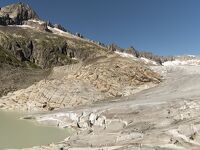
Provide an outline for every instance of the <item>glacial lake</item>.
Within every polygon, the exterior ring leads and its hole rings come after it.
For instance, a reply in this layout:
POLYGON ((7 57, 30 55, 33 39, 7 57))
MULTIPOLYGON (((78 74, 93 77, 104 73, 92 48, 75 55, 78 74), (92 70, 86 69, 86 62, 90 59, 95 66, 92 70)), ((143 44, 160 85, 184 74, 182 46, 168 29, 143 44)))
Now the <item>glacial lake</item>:
POLYGON ((21 120, 19 119, 20 115, 15 113, 11 113, 5 112, 0 111, 0 150, 5 149, 10 149, 19 148, 17 149, 24 148, 29 148, 34 146, 45 145, 62 141, 63 140, 70 135, 70 134, 69 130, 65 129, 60 129, 55 127, 39 126, 32 122, 27 120, 21 120))

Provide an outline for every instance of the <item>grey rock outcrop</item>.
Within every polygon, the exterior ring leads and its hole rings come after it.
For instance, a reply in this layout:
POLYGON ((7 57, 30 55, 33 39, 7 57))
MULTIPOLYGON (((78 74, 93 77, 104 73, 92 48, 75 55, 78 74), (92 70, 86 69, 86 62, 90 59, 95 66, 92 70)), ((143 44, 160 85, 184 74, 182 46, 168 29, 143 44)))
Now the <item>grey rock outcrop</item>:
POLYGON ((29 21, 24 21, 23 24, 26 25, 30 26, 40 31, 46 31, 50 32, 50 31, 47 26, 47 22, 39 21, 31 20, 27 20, 29 21))
POLYGON ((20 2, 16 4, 12 4, 1 8, 0 11, 0 25, 19 25, 23 24, 24 21, 31 19, 39 19, 38 15, 37 15, 33 9, 31 9, 29 5, 28 5, 20 2))

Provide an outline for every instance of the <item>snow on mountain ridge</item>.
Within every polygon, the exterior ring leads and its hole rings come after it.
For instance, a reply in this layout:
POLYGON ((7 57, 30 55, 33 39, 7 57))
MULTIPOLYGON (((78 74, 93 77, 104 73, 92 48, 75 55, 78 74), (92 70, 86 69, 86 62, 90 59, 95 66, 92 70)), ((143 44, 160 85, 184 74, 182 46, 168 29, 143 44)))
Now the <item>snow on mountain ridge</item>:
POLYGON ((159 65, 158 64, 158 63, 152 60, 142 57, 140 59, 147 64, 159 65))
POLYGON ((132 59, 136 60, 138 58, 134 56, 134 55, 123 52, 116 51, 114 52, 122 57, 134 58, 132 59))
POLYGON ((122 57, 125 57, 130 58, 137 61, 141 61, 146 64, 151 65, 160 65, 158 63, 152 60, 148 59, 144 57, 137 58, 137 57, 131 54, 123 52, 116 51, 114 52, 122 57))
POLYGON ((192 59, 190 60, 184 60, 186 61, 177 60, 164 62, 162 65, 165 66, 185 66, 183 65, 190 66, 200 66, 200 60, 196 59, 192 59))

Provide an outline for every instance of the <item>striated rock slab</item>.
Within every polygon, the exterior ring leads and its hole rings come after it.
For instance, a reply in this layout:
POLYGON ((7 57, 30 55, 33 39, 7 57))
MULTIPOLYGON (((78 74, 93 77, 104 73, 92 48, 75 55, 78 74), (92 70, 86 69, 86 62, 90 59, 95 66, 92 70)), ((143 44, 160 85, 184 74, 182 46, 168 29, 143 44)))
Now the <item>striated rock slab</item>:
POLYGON ((101 102, 110 98, 121 97, 130 95, 147 88, 154 86, 160 82, 160 76, 144 66, 135 61, 113 55, 113 56, 104 57, 91 60, 86 63, 70 66, 66 66, 55 68, 52 73, 48 78, 37 83, 29 87, 30 88, 20 90, 13 93, 9 93, 8 95, 1 98, 0 101, 4 109, 9 110, 30 111, 28 112, 54 110, 56 109, 74 107, 84 105, 90 105, 97 102, 101 102))

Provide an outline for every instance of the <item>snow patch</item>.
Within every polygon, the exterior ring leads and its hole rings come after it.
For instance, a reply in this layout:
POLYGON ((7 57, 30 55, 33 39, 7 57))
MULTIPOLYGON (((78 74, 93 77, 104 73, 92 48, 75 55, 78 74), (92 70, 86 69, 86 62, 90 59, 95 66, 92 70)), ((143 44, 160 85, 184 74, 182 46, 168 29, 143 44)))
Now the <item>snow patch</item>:
MULTIPOLYGON (((49 26, 47 26, 48 29, 52 31, 52 33, 58 35, 66 37, 75 39, 84 41, 92 43, 96 45, 97 46, 102 47, 100 48, 105 48, 104 46, 100 45, 94 41, 91 40, 86 38, 81 38, 71 33, 63 31, 57 28, 53 28, 49 26)), ((27 28, 36 29, 36 28, 29 25, 9 25, 7 26, 14 27, 27 28)), ((36 22, 40 24, 41 24, 45 23, 43 21, 35 20, 27 20, 29 21, 36 22)))
POLYGON ((149 64, 158 65, 157 62, 154 61, 143 57, 140 58, 144 63, 149 64))
POLYGON ((39 25, 46 23, 43 21, 36 20, 34 19, 29 19, 31 20, 27 20, 29 21, 37 23, 41 24, 39 25))
POLYGON ((137 59, 134 55, 122 52, 116 51, 114 52, 122 57, 125 57, 130 58, 137 59))
POLYGON ((27 25, 7 25, 11 27, 16 27, 27 28, 36 29, 34 27, 27 25))
POLYGON ((193 55, 186 55, 189 57, 195 58, 197 56, 193 55))
POLYGON ((134 60, 139 61, 145 62, 143 63, 148 64, 158 65, 158 63, 154 61, 143 57, 139 58, 135 57, 134 55, 123 52, 116 51, 114 52, 122 57, 131 58, 134 60))
POLYGON ((85 41, 89 41, 90 40, 79 38, 81 37, 77 37, 77 36, 72 34, 68 32, 63 31, 57 28, 53 28, 49 26, 48 25, 48 29, 52 31, 53 33, 54 34, 66 37, 71 38, 72 38, 85 41))

